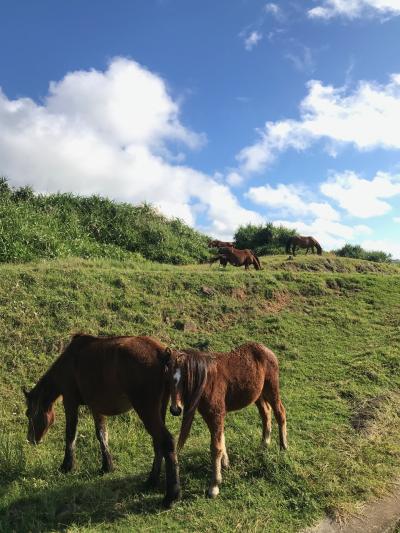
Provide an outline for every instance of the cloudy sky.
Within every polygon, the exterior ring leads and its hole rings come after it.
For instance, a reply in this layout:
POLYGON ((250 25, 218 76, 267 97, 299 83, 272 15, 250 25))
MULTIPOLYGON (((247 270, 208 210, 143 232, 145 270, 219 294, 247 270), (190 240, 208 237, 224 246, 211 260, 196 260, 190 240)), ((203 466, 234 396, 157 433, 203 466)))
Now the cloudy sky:
POLYGON ((220 238, 231 238, 239 224, 271 221, 295 228, 301 233, 315 235, 328 250, 348 242, 361 244, 368 249, 383 249, 400 258, 400 0, 283 0, 275 3, 258 0, 59 0, 2 0, 0 7, 0 171, 14 186, 30 185, 39 192, 67 191, 82 194, 98 194, 133 203, 144 201, 155 203, 165 214, 180 217, 193 226, 220 238))

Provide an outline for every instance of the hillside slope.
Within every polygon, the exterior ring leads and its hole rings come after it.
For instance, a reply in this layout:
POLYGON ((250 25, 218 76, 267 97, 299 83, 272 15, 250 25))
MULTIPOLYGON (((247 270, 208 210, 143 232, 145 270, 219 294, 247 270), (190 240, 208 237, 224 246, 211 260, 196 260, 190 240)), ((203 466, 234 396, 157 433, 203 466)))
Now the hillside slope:
MULTIPOLYGON (((1 425, 0 430, 0 531, 53 531, 67 528, 71 531, 185 531, 190 526, 190 531, 297 531, 327 513, 334 514, 354 509, 356 503, 386 489, 391 478, 400 472, 400 269, 393 265, 378 265, 324 256, 289 260, 284 255, 263 260, 263 272, 203 266, 174 267, 147 262, 143 263, 73 259, 0 266, 1 425), (171 512, 160 512, 161 493, 145 491, 143 484, 151 463, 151 442, 134 413, 109 420, 110 446, 116 461, 116 473, 103 477, 98 476, 99 453, 90 416, 82 409, 77 446, 78 470, 64 477, 57 470, 62 458, 64 442, 63 409, 57 404, 57 421, 41 446, 32 449, 25 441, 26 425, 21 385, 32 386, 57 355, 71 333, 78 331, 100 334, 151 334, 176 347, 188 346, 225 351, 251 338, 272 348, 280 359, 282 397, 288 413, 289 450, 285 455, 278 451, 276 424, 273 424, 273 443, 269 450, 260 449, 261 425, 254 407, 227 416, 226 438, 232 466, 225 474, 220 497, 213 502, 204 498, 210 472, 209 433, 198 416, 186 446, 180 457, 183 499, 171 512)), ((177 433, 179 422, 169 416, 167 424, 177 433)))

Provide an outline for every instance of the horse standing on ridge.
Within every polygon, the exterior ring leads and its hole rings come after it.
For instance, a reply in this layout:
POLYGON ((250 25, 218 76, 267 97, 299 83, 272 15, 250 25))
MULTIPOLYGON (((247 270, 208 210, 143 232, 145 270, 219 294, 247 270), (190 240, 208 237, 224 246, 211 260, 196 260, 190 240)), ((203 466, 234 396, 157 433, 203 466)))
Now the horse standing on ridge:
POLYGON ((166 465, 166 492, 163 504, 168 507, 181 496, 175 442, 165 425, 165 417, 169 396, 169 391, 165 382, 165 367, 161 360, 165 352, 165 346, 150 337, 130 337, 126 336, 101 337, 80 334, 73 336, 70 343, 30 392, 24 391, 27 406, 28 428, 28 441, 33 444, 39 443, 55 419, 54 404, 59 395, 63 397, 66 422, 66 438, 64 459, 60 469, 66 473, 75 467, 75 445, 78 417, 78 409, 80 405, 87 405, 92 413, 102 456, 102 471, 106 473, 114 469, 108 445, 108 437, 105 416, 121 414, 132 408, 136 411, 153 440, 154 454, 153 466, 148 479, 149 485, 155 485, 159 478, 162 460, 164 457, 166 465))
POLYGON ((213 240, 208 243, 208 247, 211 248, 219 248, 228 247, 232 248, 234 247, 234 243, 232 242, 228 242, 217 240, 213 240))
POLYGON ((178 444, 178 449, 182 448, 189 434, 196 410, 197 408, 209 428, 211 436, 211 449, 213 473, 208 492, 209 497, 216 497, 219 493, 219 486, 222 482, 221 465, 228 468, 229 462, 225 444, 224 429, 225 416, 227 412, 241 409, 255 402, 262 421, 262 444, 269 445, 271 441, 271 406, 279 427, 279 439, 281 449, 287 449, 286 420, 286 412, 280 398, 279 387, 279 372, 278 361, 273 352, 261 344, 249 342, 228 353, 204 353, 191 349, 178 351, 167 349, 165 361, 171 396, 170 412, 175 416, 183 415, 178 444))
POLYGON ((290 254, 291 252, 294 257, 295 255, 296 247, 306 248, 306 255, 311 247, 313 255, 314 253, 314 246, 317 250, 317 254, 320 255, 322 254, 322 249, 319 243, 314 237, 310 236, 293 236, 288 239, 286 245, 286 253, 290 254))

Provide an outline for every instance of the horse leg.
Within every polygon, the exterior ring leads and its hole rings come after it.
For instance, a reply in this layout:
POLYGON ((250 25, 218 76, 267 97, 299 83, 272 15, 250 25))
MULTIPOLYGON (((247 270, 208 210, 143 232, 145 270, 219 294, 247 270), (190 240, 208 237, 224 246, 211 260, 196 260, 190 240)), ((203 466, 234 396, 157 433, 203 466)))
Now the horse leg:
POLYGON ((60 470, 65 473, 71 471, 75 466, 75 448, 76 436, 78 417, 78 405, 73 402, 69 402, 64 399, 64 406, 66 423, 65 446, 65 453, 63 462, 61 465, 60 470))
POLYGON ((108 443, 108 433, 107 429, 105 416, 99 413, 92 411, 92 415, 94 420, 95 426, 96 436, 100 444, 100 448, 102 457, 102 464, 101 473, 108 473, 114 470, 112 458, 109 450, 108 443))
POLYGON ((284 407, 280 399, 279 391, 275 385, 269 382, 264 388, 263 395, 264 399, 270 404, 274 413, 275 418, 278 424, 279 432, 280 447, 283 451, 288 448, 287 439, 286 412, 284 407))
POLYGON ((224 428, 224 415, 219 415, 215 416, 212 412, 205 417, 205 420, 209 428, 211 436, 211 444, 210 446, 212 462, 212 467, 213 471, 211 481, 208 490, 208 496, 211 498, 215 498, 219 493, 219 486, 222 482, 222 476, 221 469, 223 457, 226 456, 224 461, 226 465, 227 456, 225 447, 224 428))
MULTIPOLYGON (((180 496, 180 491, 179 470, 175 443, 173 437, 166 427, 161 414, 159 407, 155 405, 153 408, 137 407, 134 402, 133 404, 146 429, 153 439, 153 445, 155 450, 161 450, 161 455, 165 458, 166 472, 166 493, 163 502, 165 507, 170 508, 174 501, 178 500, 180 496)), ((153 463, 156 462, 156 456, 153 463)))
MULTIPOLYGON (((146 483, 151 487, 155 487, 159 480, 161 469, 163 457, 163 452, 161 447, 159 447, 157 442, 153 438, 154 458, 152 468, 146 483)), ((170 395, 167 391, 162 399, 161 408, 161 416, 164 423, 165 423, 166 413, 170 395)))
POLYGON ((213 263, 219 260, 220 260, 220 256, 218 256, 220 255, 216 256, 212 258, 209 259, 209 261, 210 267, 211 267, 213 263))
POLYGON ((223 453, 222 457, 221 462, 223 468, 228 469, 229 467, 229 458, 227 453, 225 441, 225 436, 223 432, 222 437, 223 453))
POLYGON ((262 422, 263 429, 262 434, 262 445, 269 446, 271 442, 271 424, 272 420, 271 413, 271 407, 268 402, 267 403, 261 395, 260 397, 256 402, 256 403, 262 422))
POLYGON ((309 248, 307 245, 306 254, 304 255, 307 255, 309 251, 310 246, 309 248))

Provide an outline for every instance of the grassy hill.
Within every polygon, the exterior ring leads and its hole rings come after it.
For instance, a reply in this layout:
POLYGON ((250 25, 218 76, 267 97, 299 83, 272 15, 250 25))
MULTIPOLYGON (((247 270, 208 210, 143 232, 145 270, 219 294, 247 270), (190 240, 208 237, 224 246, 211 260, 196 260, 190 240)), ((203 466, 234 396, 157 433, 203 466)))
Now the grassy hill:
POLYGON ((13 190, 8 187, 7 182, 0 178, 0 262, 22 262, 45 258, 81 257, 86 258, 133 259, 139 254, 148 259, 164 263, 185 264, 202 261, 208 257, 207 237, 189 227, 178 219, 168 219, 148 204, 136 205, 120 203, 96 196, 84 197, 67 194, 37 195, 28 187, 13 190))
MULTIPOLYGON (((174 266, 134 261, 67 259, 0 266, 0 375, 0 531, 235 531, 292 532, 314 522, 325 513, 335 514, 354 509, 358 502, 389 488, 391 479, 400 473, 400 267, 325 256, 286 260, 286 255, 263 259, 264 271, 258 272, 204 265, 174 266), (79 330, 99 334, 151 334, 174 346, 187 346, 225 351, 249 339, 262 342, 274 350, 280 360, 282 398, 287 409, 289 449, 285 454, 279 452, 275 422, 273 426, 273 444, 269 450, 260 448, 261 426, 255 406, 227 416, 226 439, 232 468, 225 473, 220 497, 213 502, 203 497, 210 476, 209 431, 197 416, 189 439, 180 457, 183 499, 171 512, 160 509, 161 491, 145 492, 143 486, 152 458, 150 439, 133 413, 109 419, 110 445, 117 467, 115 474, 99 477, 100 456, 90 415, 82 409, 77 442, 78 471, 66 476, 58 472, 64 445, 63 407, 57 404, 57 419, 42 445, 34 448, 25 443, 26 425, 21 385, 32 386, 57 355, 71 333, 79 330)), ((168 426, 177 433, 179 421, 168 416, 168 426)))

